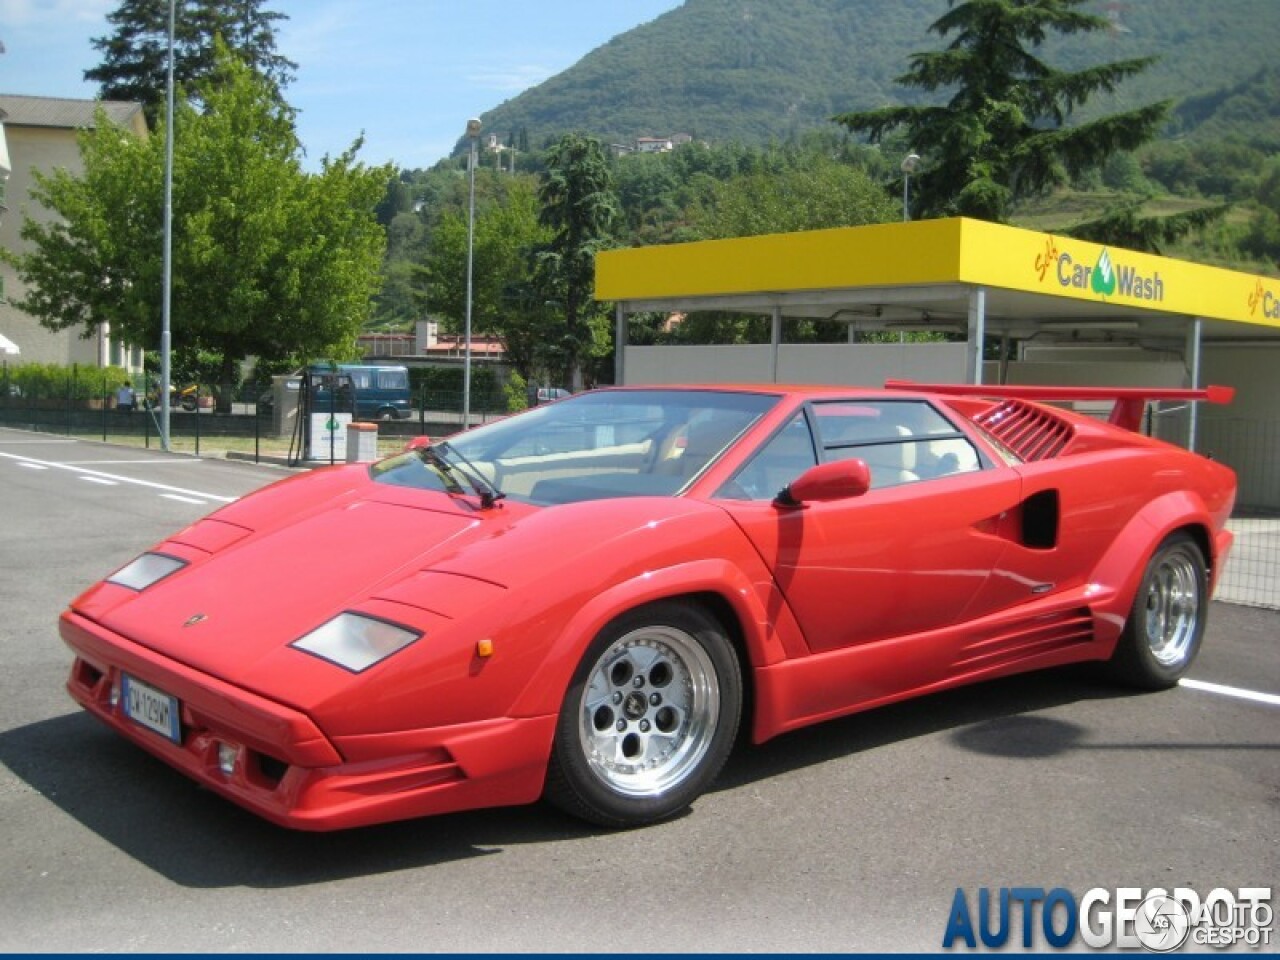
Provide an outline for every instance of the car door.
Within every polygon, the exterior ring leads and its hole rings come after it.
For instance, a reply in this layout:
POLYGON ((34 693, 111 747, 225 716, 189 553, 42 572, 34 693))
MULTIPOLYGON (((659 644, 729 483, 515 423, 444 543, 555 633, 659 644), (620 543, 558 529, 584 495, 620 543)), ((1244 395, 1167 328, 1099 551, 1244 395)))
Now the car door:
MULTIPOLYGON (((894 640, 943 627, 988 611, 976 609, 975 602, 1008 544, 997 532, 999 518, 1018 503, 1021 483, 1016 471, 985 459, 964 433, 924 400, 855 400, 812 403, 769 441, 723 489, 721 501, 769 565, 814 652, 894 640), (864 496, 788 509, 771 503, 779 488, 812 464, 851 457, 863 458, 871 468, 872 488, 864 496)), ((931 670, 926 647, 901 649, 904 682, 923 681, 931 670)))

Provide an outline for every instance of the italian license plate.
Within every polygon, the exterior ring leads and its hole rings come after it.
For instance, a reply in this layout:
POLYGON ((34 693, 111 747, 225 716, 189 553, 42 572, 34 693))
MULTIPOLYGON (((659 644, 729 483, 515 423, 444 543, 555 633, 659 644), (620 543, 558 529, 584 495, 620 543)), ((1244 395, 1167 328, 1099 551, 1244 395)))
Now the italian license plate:
POLYGON ((122 675, 122 699, 125 715, 135 722, 159 734, 176 743, 181 743, 179 702, 176 698, 160 691, 128 675, 122 675))

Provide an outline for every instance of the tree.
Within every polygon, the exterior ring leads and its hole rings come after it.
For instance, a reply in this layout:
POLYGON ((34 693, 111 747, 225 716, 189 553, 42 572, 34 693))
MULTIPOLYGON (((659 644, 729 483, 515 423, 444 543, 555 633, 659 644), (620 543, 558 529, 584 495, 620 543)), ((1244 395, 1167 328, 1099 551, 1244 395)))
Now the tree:
POLYGON ((538 194, 542 205, 541 222, 553 232, 549 245, 539 252, 535 286, 544 300, 557 304, 563 315, 563 325, 555 336, 548 338, 548 348, 559 360, 568 384, 576 391, 584 386, 583 361, 601 341, 606 318, 594 298, 595 254, 613 245, 612 226, 619 212, 608 161, 600 141, 577 134, 567 134, 551 147, 545 158, 546 168, 538 194))
POLYGON ((1203 229, 1211 223, 1221 219, 1230 208, 1227 204, 1209 206, 1159 217, 1143 217, 1140 210, 1146 197, 1114 204, 1098 218, 1073 225, 1068 232, 1071 236, 1097 243, 1162 254, 1162 248, 1183 238, 1190 232, 1203 229))
POLYGON ((709 203, 694 216, 694 228, 706 238, 726 238, 887 222, 899 217, 898 207, 864 170, 814 153, 806 156, 795 165, 775 173, 752 173, 736 177, 716 185, 709 203))
MULTIPOLYGON (((320 174, 304 173, 290 109, 278 100, 270 83, 222 49, 220 85, 205 86, 203 111, 182 102, 175 114, 174 147, 172 320, 174 352, 191 357, 204 350, 220 356, 223 384, 235 383, 240 362, 251 354, 267 361, 349 355, 379 285, 378 269, 386 238, 373 213, 391 175, 390 168, 368 168, 355 161, 359 141, 338 158, 324 158, 320 174)), ((95 127, 79 136, 85 173, 36 174, 32 197, 57 215, 51 220, 27 219, 21 230, 30 252, 7 256, 30 292, 17 306, 51 329, 79 328, 86 336, 104 321, 124 343, 157 344, 160 330, 164 136, 140 139, 125 135, 99 112, 95 127)))
MULTIPOLYGON (((502 336, 510 362, 525 378, 532 376, 541 339, 536 326, 531 328, 527 302, 522 294, 531 281, 533 267, 530 253, 550 241, 550 230, 539 222, 539 209, 534 179, 523 175, 497 175, 488 170, 489 196, 477 209, 473 242, 472 331, 502 336)), ((465 318, 466 294, 467 214, 465 210, 444 211, 435 227, 426 258, 414 274, 428 311, 445 319, 454 331, 462 330, 465 318)))
POLYGON ((1251 218, 1240 245, 1246 254, 1280 267, 1280 159, 1273 158, 1266 165, 1255 192, 1256 209, 1251 218))
MULTIPOLYGON (((262 8, 263 0, 176 0, 174 84, 191 100, 198 100, 200 83, 212 77, 216 66, 215 43, 217 36, 243 61, 261 74, 278 94, 289 82, 297 65, 275 51, 275 23, 288 17, 262 8)), ((167 81, 168 16, 169 0, 121 0, 107 18, 114 32, 92 39, 93 46, 103 54, 100 65, 84 72, 85 79, 99 84, 99 96, 104 99, 138 101, 144 104, 150 124, 155 125, 165 101, 167 81)))
POLYGON ((1116 152, 1133 149, 1154 138, 1171 105, 1166 101, 1070 127, 1068 116, 1097 92, 1112 92, 1120 82, 1150 66, 1154 57, 1130 59, 1071 72, 1056 69, 1032 53, 1051 31, 1068 35, 1107 29, 1107 19, 1080 11, 1085 0, 950 0, 951 8, 929 28, 940 36, 957 35, 944 50, 913 54, 909 71, 897 82, 926 91, 950 91, 946 105, 895 106, 837 116, 834 120, 853 131, 865 131, 875 140, 891 129, 905 127, 909 143, 925 160, 912 185, 914 214, 923 217, 962 215, 1003 222, 1015 202, 1041 194, 1101 165, 1116 152))

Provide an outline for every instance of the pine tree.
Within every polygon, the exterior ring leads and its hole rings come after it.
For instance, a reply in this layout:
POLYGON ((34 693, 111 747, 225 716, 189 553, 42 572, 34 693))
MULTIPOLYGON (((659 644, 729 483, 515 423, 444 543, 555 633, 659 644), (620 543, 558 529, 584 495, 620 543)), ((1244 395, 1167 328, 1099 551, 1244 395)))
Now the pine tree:
MULTIPOLYGON (((265 79, 277 94, 291 81, 295 64, 275 51, 275 24, 287 16, 263 8, 263 0, 175 0, 174 84, 190 99, 197 100, 200 82, 215 75, 214 38, 218 36, 235 55, 265 79)), ((107 18, 114 31, 91 42, 103 54, 100 65, 84 72, 85 79, 98 83, 100 98, 143 102, 149 121, 154 125, 166 97, 169 0, 121 0, 107 18)))
POLYGON ((840 115, 833 120, 853 131, 867 132, 875 141, 894 128, 905 128, 908 143, 925 161, 912 181, 913 214, 922 217, 964 215, 1003 223, 1014 203, 1067 183, 1071 177, 1098 167, 1117 152, 1131 150, 1154 138, 1170 107, 1168 100, 1074 126, 1066 124, 1070 115, 1098 92, 1112 93, 1119 83, 1152 65, 1154 57, 1133 58, 1069 73, 1052 67, 1033 53, 1050 33, 1083 34, 1108 28, 1107 19, 1080 11, 1085 0, 950 0, 952 8, 929 28, 943 38, 956 34, 944 50, 913 54, 909 71, 897 82, 923 91, 950 91, 947 104, 898 106, 840 115))
POLYGON ((594 266, 596 253, 613 245, 612 229, 619 212, 607 156, 600 141, 577 134, 564 135, 545 155, 546 167, 539 190, 542 223, 553 232, 550 244, 538 256, 537 285, 546 298, 563 307, 564 330, 550 349, 558 355, 569 383, 575 391, 583 388, 583 358, 589 355, 596 328, 604 317, 594 299, 594 266))

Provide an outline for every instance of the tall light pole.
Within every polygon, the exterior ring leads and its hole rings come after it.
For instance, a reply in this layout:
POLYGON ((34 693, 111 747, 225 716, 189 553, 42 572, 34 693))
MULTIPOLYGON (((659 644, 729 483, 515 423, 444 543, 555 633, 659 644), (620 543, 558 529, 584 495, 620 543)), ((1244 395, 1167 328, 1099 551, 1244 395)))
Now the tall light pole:
POLYGON ((174 90, 175 5, 175 0, 169 0, 166 100, 166 132, 164 182, 162 308, 161 355, 161 416, 160 433, 161 449, 170 451, 170 421, 172 257, 172 201, 174 90))
POLYGON ((909 185, 911 176, 918 168, 921 161, 921 157, 913 152, 907 155, 901 162, 900 168, 904 175, 903 202, 903 222, 909 221, 909 185))
POLYGON ((481 127, 481 120, 474 118, 468 121, 466 127, 466 135, 469 141, 469 205, 467 247, 466 303, 465 312, 464 349, 463 430, 469 429, 471 378, 473 275, 473 260, 475 201, 475 171, 477 163, 477 145, 481 127))

